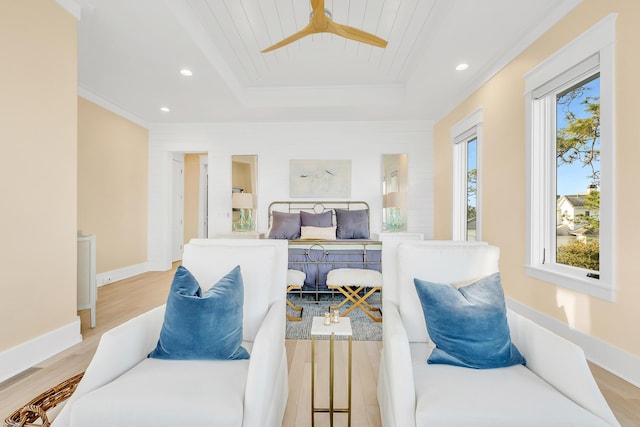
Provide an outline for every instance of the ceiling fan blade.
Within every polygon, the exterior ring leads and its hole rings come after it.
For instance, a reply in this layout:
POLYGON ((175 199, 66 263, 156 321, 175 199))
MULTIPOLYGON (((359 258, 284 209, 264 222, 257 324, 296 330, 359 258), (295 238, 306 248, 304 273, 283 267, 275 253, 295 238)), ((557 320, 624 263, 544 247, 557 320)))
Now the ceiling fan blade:
POLYGON ((312 10, 312 14, 310 18, 311 24, 316 32, 326 32, 328 24, 331 20, 325 13, 324 0, 311 0, 312 10))
POLYGON ((314 14, 316 10, 323 10, 324 8, 324 0, 310 0, 312 9, 314 12, 314 14))
POLYGON ((263 53, 269 52, 289 44, 302 38, 315 33, 318 32, 314 30, 311 25, 307 25, 306 27, 299 31, 291 35, 269 47, 260 52, 263 53))
POLYGON ((324 5, 326 0, 310 0, 313 11, 312 17, 309 23, 306 27, 275 44, 261 51, 263 53, 269 52, 287 45, 304 37, 309 35, 323 32, 327 32, 360 42, 383 48, 387 46, 387 41, 380 38, 372 34, 356 28, 345 25, 335 23, 325 14, 324 5))
POLYGON ((350 39, 382 48, 386 47, 388 43, 387 41, 372 34, 356 28, 340 24, 330 21, 326 31, 350 39))

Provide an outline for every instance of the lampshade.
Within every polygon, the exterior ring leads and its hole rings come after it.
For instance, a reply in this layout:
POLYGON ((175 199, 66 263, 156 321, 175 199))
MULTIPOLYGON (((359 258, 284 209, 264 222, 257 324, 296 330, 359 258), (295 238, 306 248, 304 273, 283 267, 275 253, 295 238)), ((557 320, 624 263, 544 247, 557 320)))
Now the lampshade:
POLYGON ((250 193, 232 193, 232 208, 237 209, 253 209, 253 195, 250 193))
POLYGON ((386 195, 386 199, 384 199, 384 208, 406 208, 406 192, 391 192, 386 195))

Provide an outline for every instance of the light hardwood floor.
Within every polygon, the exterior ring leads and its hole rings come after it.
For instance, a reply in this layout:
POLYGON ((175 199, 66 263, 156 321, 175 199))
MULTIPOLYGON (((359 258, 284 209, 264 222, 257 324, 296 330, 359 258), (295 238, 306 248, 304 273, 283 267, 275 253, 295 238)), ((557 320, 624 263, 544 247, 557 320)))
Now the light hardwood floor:
MULTIPOLYGON (((3 420, 14 410, 45 390, 86 369, 94 353, 102 333, 131 318, 165 302, 174 270, 164 272, 151 272, 99 288, 97 310, 97 326, 93 329, 88 329, 89 317, 88 309, 79 312, 82 324, 83 342, 0 384, 0 414, 3 420)), ((353 341, 353 374, 352 426, 381 426, 376 394, 379 359, 382 342, 353 341)), ((311 373, 310 340, 287 340, 286 347, 289 370, 289 396, 283 427, 305 427, 311 425, 310 377, 311 373)), ((628 383, 597 366, 591 365, 594 375, 603 393, 623 427, 640 427, 640 389, 628 383)), ((328 341, 316 341, 316 379, 316 406, 328 406, 328 341)), ((346 368, 347 344, 341 341, 336 343, 336 406, 342 406, 346 401, 346 383, 338 380, 346 378, 346 368)), ((329 426, 328 414, 317 414, 315 426, 322 427, 329 426)), ((335 414, 335 426, 346 426, 346 414, 335 414)))

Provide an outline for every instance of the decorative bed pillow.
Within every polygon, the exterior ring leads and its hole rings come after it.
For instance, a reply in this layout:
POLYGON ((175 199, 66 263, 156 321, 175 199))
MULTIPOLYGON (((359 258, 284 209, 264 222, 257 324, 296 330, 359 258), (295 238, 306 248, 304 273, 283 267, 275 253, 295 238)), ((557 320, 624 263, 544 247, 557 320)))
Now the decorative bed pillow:
POLYGON ((368 209, 360 210, 355 210, 335 209, 337 228, 337 239, 369 239, 369 213, 368 209))
POLYGON ((525 364, 525 360, 516 347, 512 344, 506 316, 506 308, 499 273, 495 273, 468 285, 457 289, 451 285, 432 283, 415 278, 414 283, 421 302, 430 339, 437 345, 426 362, 432 364, 445 364, 480 369, 497 368, 520 364, 525 364))
POLYGON ((269 234, 269 238, 293 240, 300 238, 300 232, 301 222, 299 213, 288 213, 273 211, 272 214, 272 225, 269 234))
POLYGON ((149 354, 149 358, 184 360, 208 360, 249 359, 249 353, 241 346, 243 335, 243 283, 240 269, 238 265, 202 295, 200 285, 192 274, 183 266, 179 266, 174 276, 167 301, 164 320, 156 348, 149 354))
POLYGON ((333 214, 332 210, 328 210, 328 211, 318 214, 304 211, 300 211, 301 226, 326 227, 333 227, 333 214))
POLYGON ((300 239, 327 240, 336 240, 336 226, 328 227, 321 227, 305 226, 301 226, 301 235, 300 239))

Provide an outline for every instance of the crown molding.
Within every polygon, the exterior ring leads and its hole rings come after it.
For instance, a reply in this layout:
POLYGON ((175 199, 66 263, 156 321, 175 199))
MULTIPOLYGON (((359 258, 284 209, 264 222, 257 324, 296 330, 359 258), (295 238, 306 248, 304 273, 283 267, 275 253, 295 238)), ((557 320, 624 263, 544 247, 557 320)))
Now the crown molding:
POLYGON ((81 86, 78 86, 78 96, 79 96, 100 106, 134 123, 147 129, 149 129, 149 123, 136 115, 131 113, 123 108, 116 105, 100 96, 81 86))
POLYGON ((461 91, 457 97, 453 97, 447 105, 444 105, 440 114, 433 118, 437 122, 445 117, 457 106, 463 102, 476 91, 479 89, 530 46, 540 37, 554 26, 582 2, 582 0, 564 0, 558 2, 554 9, 547 14, 546 19, 541 21, 518 41, 512 48, 499 58, 487 66, 483 72, 479 74, 477 78, 470 83, 465 90, 461 91))

